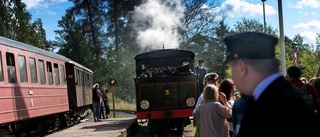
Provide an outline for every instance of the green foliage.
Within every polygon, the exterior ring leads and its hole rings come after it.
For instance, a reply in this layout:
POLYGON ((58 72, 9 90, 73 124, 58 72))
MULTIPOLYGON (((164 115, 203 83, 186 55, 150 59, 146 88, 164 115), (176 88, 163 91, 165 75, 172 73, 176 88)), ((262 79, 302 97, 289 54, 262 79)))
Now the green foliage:
POLYGON ((26 5, 22 2, 18 0, 2 0, 0 3, 0 10, 1 14, 0 19, 0 36, 6 37, 14 40, 35 46, 43 49, 50 50, 51 48, 50 46, 46 40, 46 34, 44 29, 42 23, 41 19, 37 19, 34 23, 31 23, 31 14, 26 11, 26 5))

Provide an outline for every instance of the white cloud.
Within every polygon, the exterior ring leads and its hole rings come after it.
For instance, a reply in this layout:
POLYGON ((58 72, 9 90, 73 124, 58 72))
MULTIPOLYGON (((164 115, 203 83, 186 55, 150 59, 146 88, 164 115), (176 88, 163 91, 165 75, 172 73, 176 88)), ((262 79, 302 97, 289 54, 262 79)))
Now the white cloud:
POLYGON ((315 44, 316 42, 316 36, 317 36, 316 32, 307 31, 303 31, 303 32, 299 34, 304 38, 303 41, 304 39, 304 43, 311 44, 315 44))
POLYGON ((26 4, 27 9, 28 9, 42 5, 42 2, 43 4, 45 0, 22 0, 22 2, 26 4))
POLYGON ((300 0, 300 1, 296 3, 291 1, 288 1, 288 4, 290 8, 298 8, 300 9, 304 7, 319 8, 320 8, 320 0, 300 0))
MULTIPOLYGON (((248 16, 259 16, 263 14, 263 6, 261 1, 261 4, 254 4, 250 3, 245 0, 227 0, 221 5, 220 10, 220 12, 225 13, 227 13, 229 17, 248 16)), ((276 11, 272 6, 268 5, 265 4, 265 14, 268 15, 272 15, 276 13, 276 11)))
POLYGON ((320 21, 316 20, 312 20, 312 21, 305 23, 299 23, 293 26, 295 28, 311 29, 320 29, 320 21))
POLYGON ((37 8, 46 8, 49 6, 47 5, 59 3, 68 2, 68 0, 22 0, 22 2, 26 4, 26 8, 28 9, 37 8))
POLYGON ((317 16, 318 14, 318 12, 313 12, 315 11, 311 12, 305 12, 299 11, 299 14, 302 14, 306 16, 310 15, 313 16, 317 16))

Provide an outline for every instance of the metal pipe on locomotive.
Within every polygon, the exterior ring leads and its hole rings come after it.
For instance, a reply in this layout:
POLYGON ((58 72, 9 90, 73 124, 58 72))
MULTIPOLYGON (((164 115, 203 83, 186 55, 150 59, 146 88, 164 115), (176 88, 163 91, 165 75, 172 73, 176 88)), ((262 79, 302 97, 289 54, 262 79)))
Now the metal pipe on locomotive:
POLYGON ((164 49, 160 50, 152 51, 140 54, 135 57, 136 65, 136 78, 134 78, 135 84, 137 116, 137 120, 141 122, 148 122, 148 126, 153 128, 157 131, 163 129, 183 131, 184 127, 191 123, 191 119, 197 98, 199 97, 198 92, 198 78, 196 74, 194 74, 194 58, 195 56, 193 52, 185 50, 173 49, 164 49))
POLYGON ((78 123, 87 114, 87 110, 91 108, 92 102, 91 98, 92 96, 93 72, 84 66, 69 59, 61 55, 51 52, 26 44, 15 41, 4 37, 0 37, 0 105, 0 129, 6 129, 12 134, 19 136, 22 134, 30 134, 30 131, 34 130, 38 130, 43 134, 45 134, 56 129, 60 129, 78 123))

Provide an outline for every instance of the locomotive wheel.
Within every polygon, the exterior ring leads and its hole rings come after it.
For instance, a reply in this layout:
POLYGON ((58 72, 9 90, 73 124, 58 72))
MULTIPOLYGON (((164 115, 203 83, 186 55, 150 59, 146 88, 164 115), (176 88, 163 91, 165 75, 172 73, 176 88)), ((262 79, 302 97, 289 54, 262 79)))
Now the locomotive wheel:
POLYGON ((20 137, 21 136, 21 132, 19 126, 21 126, 17 123, 11 123, 10 125, 9 123, 8 130, 9 134, 14 135, 16 136, 14 137, 20 137))

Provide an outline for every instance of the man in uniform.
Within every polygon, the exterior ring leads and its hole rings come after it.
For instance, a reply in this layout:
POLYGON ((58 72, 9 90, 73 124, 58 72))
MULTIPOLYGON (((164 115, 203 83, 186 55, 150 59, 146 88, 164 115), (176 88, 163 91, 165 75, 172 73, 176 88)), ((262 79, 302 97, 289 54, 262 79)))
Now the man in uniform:
POLYGON ((204 60, 201 59, 198 61, 199 65, 195 67, 196 74, 198 75, 199 83, 199 93, 201 94, 203 90, 204 86, 204 82, 203 82, 205 74, 206 76, 207 71, 205 67, 204 66, 204 60))
POLYGON ((275 56, 275 46, 278 42, 278 39, 270 35, 256 32, 245 32, 229 36, 223 39, 226 45, 225 57, 223 61, 230 66, 234 82, 239 91, 246 95, 250 96, 251 99, 248 100, 248 106, 241 122, 239 131, 236 137, 243 137, 260 136, 264 137, 303 136, 315 136, 314 115, 310 112, 300 93, 279 73, 279 62, 275 56))

